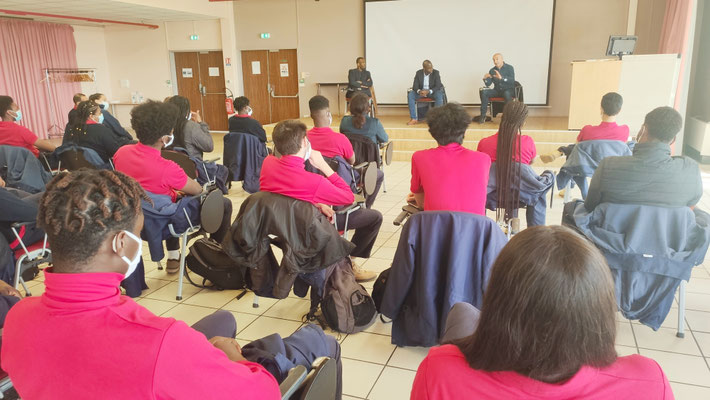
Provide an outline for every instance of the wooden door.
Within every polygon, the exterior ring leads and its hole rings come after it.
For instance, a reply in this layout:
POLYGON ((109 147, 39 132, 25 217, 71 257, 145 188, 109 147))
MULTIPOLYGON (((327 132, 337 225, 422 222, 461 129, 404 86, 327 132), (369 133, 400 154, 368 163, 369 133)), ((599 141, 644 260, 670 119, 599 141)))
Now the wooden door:
POLYGON ((202 85, 202 112, 203 120, 209 125, 211 130, 220 131, 228 131, 228 117, 225 104, 225 84, 222 51, 210 51, 208 52, 199 52, 199 63, 200 81, 202 85))
POLYGON ((200 79, 198 54, 195 52, 174 52, 176 75, 177 77, 176 82, 179 95, 185 97, 190 101, 190 105, 192 110, 202 109, 202 103, 200 91, 200 79))
POLYGON ((241 52, 242 66, 242 72, 244 88, 244 96, 248 98, 253 112, 252 117, 257 120, 262 124, 266 124, 271 123, 271 116, 268 87, 269 82, 268 63, 268 51, 264 50, 250 50, 241 52))
POLYGON ((270 97, 272 114, 271 118, 272 122, 277 122, 288 119, 299 119, 299 101, 298 96, 299 92, 298 83, 297 52, 294 48, 287 50, 269 51, 269 78, 272 91, 272 96, 270 97))

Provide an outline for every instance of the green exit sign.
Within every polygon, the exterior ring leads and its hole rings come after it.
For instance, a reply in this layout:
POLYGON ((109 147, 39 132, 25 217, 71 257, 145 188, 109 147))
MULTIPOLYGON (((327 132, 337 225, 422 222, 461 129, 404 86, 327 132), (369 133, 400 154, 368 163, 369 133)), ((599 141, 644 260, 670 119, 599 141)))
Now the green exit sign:
POLYGON ((269 39, 270 37, 270 33, 261 33, 260 36, 261 39, 269 39))
POLYGON ((190 40, 194 41, 199 40, 199 35, 194 34, 190 36, 190 40))

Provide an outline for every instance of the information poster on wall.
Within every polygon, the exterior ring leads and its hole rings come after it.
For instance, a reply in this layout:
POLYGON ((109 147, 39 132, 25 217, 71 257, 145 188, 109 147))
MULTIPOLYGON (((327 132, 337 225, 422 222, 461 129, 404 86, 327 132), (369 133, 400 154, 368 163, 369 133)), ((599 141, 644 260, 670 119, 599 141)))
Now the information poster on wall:
POLYGON ((281 63, 280 66, 280 77, 288 77, 289 75, 289 67, 288 63, 281 63))
POLYGON ((219 67, 209 67, 208 70, 208 75, 211 77, 216 77, 220 76, 220 74, 219 67))
POLYGON ((252 69, 252 73, 253 75, 257 75, 261 74, 260 61, 252 61, 251 65, 252 69))
POLYGON ((193 72, 192 68, 182 68, 182 77, 185 78, 192 78, 193 76, 193 72))

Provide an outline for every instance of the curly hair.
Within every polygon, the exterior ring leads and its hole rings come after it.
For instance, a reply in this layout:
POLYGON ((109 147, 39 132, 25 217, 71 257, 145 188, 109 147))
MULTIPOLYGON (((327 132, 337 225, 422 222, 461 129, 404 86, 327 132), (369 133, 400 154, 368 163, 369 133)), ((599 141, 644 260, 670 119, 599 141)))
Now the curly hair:
POLYGON ((240 96, 240 97, 235 98, 233 102, 234 109, 238 112, 242 110, 246 107, 250 105, 250 102, 248 98, 244 96, 240 96))
POLYGON ((141 199, 149 199, 139 183, 129 176, 117 171, 81 169, 70 173, 60 173, 48 184, 39 204, 37 223, 47 234, 55 259, 61 259, 68 265, 77 266, 83 264, 95 255, 108 235, 113 235, 122 230, 133 230, 136 219, 142 212, 141 199))
POLYGON ((137 106, 131 111, 131 126, 135 131, 139 141, 145 145, 153 145, 162 137, 171 134, 178 118, 178 108, 173 104, 149 100, 144 103, 137 106))
POLYGON ((683 125, 682 115, 672 107, 665 106, 656 108, 650 112, 645 117, 644 124, 650 137, 665 143, 670 143, 680 131, 683 125))
POLYGON ((440 146, 444 146, 453 143, 462 143, 466 130, 472 119, 470 115, 465 110, 463 106, 454 102, 442 106, 434 108, 427 113, 426 119, 430 133, 440 146))

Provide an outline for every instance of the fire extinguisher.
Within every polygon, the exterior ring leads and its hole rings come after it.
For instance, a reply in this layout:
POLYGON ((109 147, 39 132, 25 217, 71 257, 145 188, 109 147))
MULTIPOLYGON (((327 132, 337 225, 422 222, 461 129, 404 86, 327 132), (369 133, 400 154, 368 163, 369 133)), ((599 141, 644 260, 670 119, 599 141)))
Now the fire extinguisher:
POLYGON ((225 101, 225 105, 227 114, 230 115, 234 114, 235 112, 233 105, 233 95, 230 89, 229 88, 225 88, 225 92, 226 96, 225 101), (228 94, 226 93, 229 92, 228 94))

